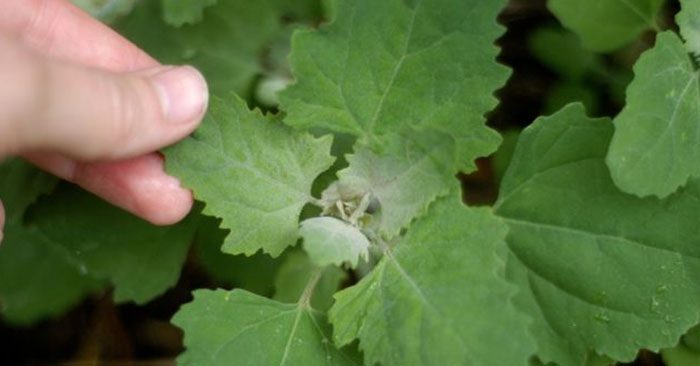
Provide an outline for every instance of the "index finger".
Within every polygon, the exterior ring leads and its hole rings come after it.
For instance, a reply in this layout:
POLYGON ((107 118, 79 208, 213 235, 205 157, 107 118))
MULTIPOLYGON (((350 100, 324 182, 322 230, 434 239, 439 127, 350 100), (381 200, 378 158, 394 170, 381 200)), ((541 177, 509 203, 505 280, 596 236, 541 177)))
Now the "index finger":
MULTIPOLYGON (((0 32, 12 34, 37 51, 69 61, 117 72, 127 72, 156 66, 158 62, 127 40, 66 0, 0 0, 0 32)), ((76 162, 56 154, 42 153, 24 155, 33 163, 58 176, 73 182, 114 204, 157 224, 167 224, 177 222, 189 212, 193 201, 191 193, 178 185, 176 180, 164 172, 162 159, 156 152, 124 161, 93 164, 76 162), (147 187, 158 187, 156 196, 153 189, 147 187)))
POLYGON ((112 71, 131 71, 156 66, 158 62, 114 31, 75 6, 69 0, 0 0, 0 32, 12 34, 37 51, 66 60, 112 71))

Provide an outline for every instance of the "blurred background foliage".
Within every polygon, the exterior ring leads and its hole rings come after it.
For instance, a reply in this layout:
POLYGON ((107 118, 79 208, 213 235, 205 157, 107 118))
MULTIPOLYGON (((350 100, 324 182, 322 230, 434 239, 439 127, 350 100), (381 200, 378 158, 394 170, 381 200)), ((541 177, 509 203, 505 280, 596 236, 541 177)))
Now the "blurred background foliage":
MULTIPOLYGON (((168 322, 180 305, 191 300, 190 292, 197 288, 242 288, 283 301, 296 299, 310 267, 302 251, 292 251, 276 259, 260 254, 247 258, 221 254, 219 247, 226 232, 218 229, 219 221, 196 214, 199 224, 178 281, 170 290, 141 305, 115 300, 115 291, 101 281, 66 303, 47 310, 45 318, 32 320, 20 325, 11 319, 0 322, 0 365, 38 365, 59 363, 65 365, 170 365, 181 350, 181 332, 168 322)), ((292 31, 300 27, 316 27, 330 17, 333 9, 323 0, 202 0, 186 2, 197 9, 193 12, 181 2, 168 0, 72 0, 77 4, 113 27, 164 63, 193 64, 202 70, 210 82, 212 94, 222 94, 232 90, 247 99, 251 105, 276 112, 276 94, 293 80, 287 59, 292 31)), ((498 184, 508 164, 520 131, 538 116, 551 114, 570 102, 583 101, 591 116, 615 116, 624 104, 625 89, 632 77, 632 66, 641 53, 653 45, 654 32, 646 32, 624 47, 609 53, 595 53, 584 48, 578 36, 564 28, 548 10, 546 0, 511 0, 498 19, 508 29, 498 43, 502 49, 499 61, 513 69, 511 79, 497 94, 502 103, 487 116, 489 125, 503 134, 502 147, 493 156, 479 159, 477 172, 461 176, 466 201, 475 205, 491 204, 496 198, 498 184)), ((700 365, 700 327, 696 327, 685 336, 676 348, 663 351, 659 354, 643 351, 634 365, 700 365)), ((660 29, 674 28, 673 17, 679 8, 678 2, 667 1, 659 19, 660 29)), ((330 287, 355 281, 339 271, 326 277, 330 287)), ((319 308, 327 307, 330 295, 323 292, 323 283, 314 301, 319 308)), ((64 184, 58 188, 80 200, 84 194, 64 184)), ((334 147, 337 153, 349 150, 349 145, 340 137, 334 147)), ((30 212, 42 211, 51 199, 42 199, 30 212)))

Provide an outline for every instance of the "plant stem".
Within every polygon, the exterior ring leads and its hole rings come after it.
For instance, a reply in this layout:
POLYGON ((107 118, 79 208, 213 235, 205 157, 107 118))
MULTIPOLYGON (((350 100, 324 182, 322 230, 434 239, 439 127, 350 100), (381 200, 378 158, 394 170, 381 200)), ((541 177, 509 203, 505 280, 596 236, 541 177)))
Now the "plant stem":
POLYGON ((306 285, 298 301, 299 307, 309 307, 311 298, 316 287, 321 277, 323 272, 323 268, 318 268, 312 275, 306 285))
POLYGON ((308 202, 320 208, 325 208, 325 204, 324 204, 323 200, 310 196, 308 197, 308 202))

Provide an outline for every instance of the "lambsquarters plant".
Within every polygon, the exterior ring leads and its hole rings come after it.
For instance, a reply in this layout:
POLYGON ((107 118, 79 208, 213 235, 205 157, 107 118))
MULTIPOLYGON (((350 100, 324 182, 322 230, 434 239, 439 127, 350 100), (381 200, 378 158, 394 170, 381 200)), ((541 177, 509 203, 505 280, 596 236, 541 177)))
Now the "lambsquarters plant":
MULTIPOLYGON (((700 363, 699 331, 686 332, 700 321, 700 89, 697 60, 700 53, 700 0, 684 0, 676 18, 680 33, 663 30, 656 20, 664 0, 549 0, 549 9, 593 51, 607 52, 628 44, 648 28, 656 32, 656 44, 638 59, 622 112, 616 118, 591 118, 577 102, 536 121, 521 133, 494 207, 469 208, 462 203, 456 173, 475 171, 474 159, 492 154, 499 147, 500 135, 485 125, 485 116, 498 102, 494 94, 509 78, 509 70, 495 61, 499 50, 494 44, 504 31, 496 20, 505 0, 334 0, 321 5, 312 0, 171 1, 141 1, 114 26, 164 62, 189 62, 203 69, 215 93, 206 121, 190 138, 164 151, 168 169, 203 202, 203 209, 175 227, 153 228, 72 188, 61 185, 18 160, 0 167, 0 193, 8 213, 5 243, 0 249, 0 304, 5 320, 22 325, 57 315, 88 294, 112 286, 116 302, 146 303, 175 283, 192 239, 216 241, 224 254, 281 258, 274 293, 265 295, 244 289, 197 290, 172 321, 183 330, 186 350, 177 361, 183 365, 604 365, 633 360, 639 349, 662 350, 669 365, 700 363), (247 101, 265 105, 275 113, 251 109, 247 101)), ((243 283, 265 275, 263 268, 247 272, 243 283)))

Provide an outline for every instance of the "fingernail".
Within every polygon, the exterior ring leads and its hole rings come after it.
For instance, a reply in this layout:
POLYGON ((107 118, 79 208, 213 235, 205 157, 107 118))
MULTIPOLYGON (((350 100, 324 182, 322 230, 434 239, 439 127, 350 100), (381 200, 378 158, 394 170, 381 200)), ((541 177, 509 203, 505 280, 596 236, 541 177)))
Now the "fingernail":
POLYGON ((208 91, 206 81, 199 71, 190 66, 182 66, 168 69, 151 77, 154 86, 158 94, 165 117, 169 123, 178 124, 189 123, 196 119, 200 119, 206 110, 208 101, 208 91))

